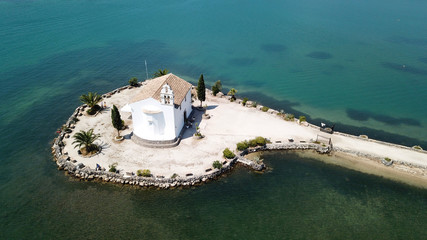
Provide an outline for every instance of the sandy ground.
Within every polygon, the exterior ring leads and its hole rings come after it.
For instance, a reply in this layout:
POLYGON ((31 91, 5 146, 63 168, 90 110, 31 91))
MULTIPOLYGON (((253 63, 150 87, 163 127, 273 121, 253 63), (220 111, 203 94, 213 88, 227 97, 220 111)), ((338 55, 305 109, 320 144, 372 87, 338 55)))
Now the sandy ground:
MULTIPOLYGON (((139 169, 149 169, 153 175, 169 177, 175 173, 181 176, 191 173, 195 175, 203 175, 207 168, 211 168, 213 161, 222 159, 222 152, 227 146, 234 151, 237 142, 259 136, 269 138, 272 142, 279 141, 286 142, 291 138, 297 141, 310 141, 310 139, 316 139, 317 135, 332 137, 332 141, 335 147, 362 152, 380 157, 388 157, 392 159, 421 166, 427 166, 427 154, 416 151, 334 134, 330 135, 313 128, 286 121, 276 115, 263 112, 254 108, 248 108, 234 102, 230 102, 224 98, 218 98, 207 94, 207 101, 202 104, 208 106, 207 113, 212 117, 208 119, 202 119, 200 111, 195 110, 196 122, 200 123, 200 131, 206 137, 198 141, 191 136, 195 131, 195 127, 187 129, 181 142, 178 147, 163 149, 154 149, 141 146, 133 142, 129 137, 132 130, 132 121, 129 113, 120 113, 128 128, 120 133, 126 138, 121 142, 117 142, 112 139, 118 132, 112 127, 110 115, 110 107, 114 104, 120 109, 132 99, 134 95, 143 90, 143 87, 123 90, 104 100, 108 107, 95 116, 84 116, 80 117, 70 138, 65 140, 66 145, 64 151, 68 153, 71 158, 93 168, 98 164, 105 168, 114 163, 118 164, 117 168, 123 172, 135 172, 139 169), (102 153, 88 158, 83 158, 77 154, 77 149, 71 144, 73 140, 72 135, 81 130, 88 130, 92 128, 102 137, 97 141, 102 147, 102 153)), ((391 167, 395 170, 392 175, 401 173, 413 175, 422 179, 427 186, 427 170, 416 168, 416 172, 412 168, 396 164, 391 167)), ((382 164, 376 161, 353 157, 352 161, 346 162, 347 166, 363 165, 367 166, 363 172, 375 165, 382 166, 377 169, 384 169, 382 164)), ((200 101, 196 101, 193 105, 198 106, 200 101)))

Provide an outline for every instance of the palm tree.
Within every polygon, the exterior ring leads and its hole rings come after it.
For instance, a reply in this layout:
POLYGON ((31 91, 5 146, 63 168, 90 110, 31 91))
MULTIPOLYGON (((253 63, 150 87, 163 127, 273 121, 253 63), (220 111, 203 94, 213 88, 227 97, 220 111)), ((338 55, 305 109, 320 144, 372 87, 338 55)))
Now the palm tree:
POLYGON ((235 96, 235 95, 237 92, 237 90, 233 88, 231 88, 227 95, 231 95, 233 97, 231 97, 234 101, 236 99, 235 96))
POLYGON ((93 114, 97 111, 99 107, 98 103, 102 100, 102 96, 96 93, 90 92, 86 95, 84 94, 80 96, 80 101, 88 105, 90 108, 88 111, 89 114, 93 114))
POLYGON ((71 144, 76 144, 75 148, 76 147, 78 147, 81 149, 83 145, 83 147, 87 154, 92 152, 95 151, 95 152, 99 150, 99 148, 97 144, 94 144, 94 140, 95 141, 101 136, 92 132, 95 130, 91 129, 87 131, 82 130, 74 135, 73 138, 76 140, 71 144))
POLYGON ((167 69, 161 70, 163 69, 160 69, 156 71, 153 75, 154 78, 160 77, 165 75, 168 74, 169 71, 167 69))

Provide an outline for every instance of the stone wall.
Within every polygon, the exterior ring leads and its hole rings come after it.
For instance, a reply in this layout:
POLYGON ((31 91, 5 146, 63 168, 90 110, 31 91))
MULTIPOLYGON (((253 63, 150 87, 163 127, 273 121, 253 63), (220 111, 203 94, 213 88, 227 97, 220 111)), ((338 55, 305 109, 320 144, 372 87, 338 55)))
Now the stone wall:
POLYGON ((253 170, 260 171, 264 169, 265 167, 264 163, 257 163, 246 158, 244 156, 250 153, 258 152, 263 151, 286 150, 314 150, 321 154, 327 154, 332 150, 332 146, 328 146, 324 147, 318 144, 310 143, 283 143, 279 144, 275 143, 273 144, 267 144, 263 146, 253 148, 249 148, 243 151, 238 154, 239 156, 237 161, 253 169, 253 170))
POLYGON ((61 156, 56 160, 59 170, 67 171, 72 176, 85 180, 97 180, 107 182, 122 184, 126 184, 144 187, 150 187, 167 188, 183 186, 193 186, 217 178, 222 174, 230 170, 235 163, 237 158, 235 158, 223 165, 222 169, 215 169, 203 175, 198 176, 178 177, 174 178, 154 177, 143 177, 118 173, 109 172, 104 170, 96 170, 83 165, 84 164, 75 164, 71 162, 69 157, 65 156, 61 156))

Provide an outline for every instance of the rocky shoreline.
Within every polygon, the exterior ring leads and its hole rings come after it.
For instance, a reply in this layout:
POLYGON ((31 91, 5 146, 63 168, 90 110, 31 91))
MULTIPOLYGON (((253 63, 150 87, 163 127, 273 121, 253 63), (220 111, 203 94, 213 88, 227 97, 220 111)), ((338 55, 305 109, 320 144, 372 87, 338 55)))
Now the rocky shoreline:
MULTIPOLYGON (((182 186, 192 186, 206 182, 217 178, 224 173, 230 171, 233 166, 240 163, 256 171, 262 171, 265 167, 264 163, 259 163, 246 159, 245 156, 250 153, 275 150, 314 150, 321 154, 329 153, 332 149, 330 145, 325 147, 319 144, 309 143, 293 143, 267 144, 261 147, 250 148, 240 152, 234 158, 229 161, 225 161, 221 169, 210 170, 208 174, 197 176, 191 176, 171 178, 157 177, 142 177, 131 174, 116 173, 107 171, 105 169, 99 170, 93 169, 81 163, 77 164, 75 160, 71 159, 66 152, 63 151, 64 143, 61 141, 70 134, 62 130, 59 135, 54 141, 52 148, 52 153, 59 170, 65 171, 72 176, 82 180, 90 181, 95 180, 120 184, 127 184, 136 186, 147 187, 170 188, 182 186)), ((83 105, 77 108, 65 124, 68 128, 72 128, 74 123, 74 118, 80 116, 87 106, 83 105)), ((104 95, 109 96, 125 88, 118 89, 104 95)))
MULTIPOLYGON (((230 171, 238 162, 256 171, 261 171, 266 168, 263 163, 250 160, 244 157, 248 154, 263 151, 286 150, 313 150, 321 154, 328 154, 332 151, 341 152, 375 160, 379 162, 383 160, 379 157, 360 152, 344 149, 330 145, 311 142, 307 143, 303 141, 299 142, 289 142, 283 143, 281 142, 269 143, 264 146, 247 149, 237 153, 236 157, 227 161, 223 159, 223 166, 219 169, 206 168, 206 174, 197 175, 189 174, 185 176, 179 176, 167 178, 160 176, 145 177, 137 176, 133 173, 118 173, 106 171, 105 169, 97 170, 84 165, 71 158, 64 150, 64 138, 70 138, 70 134, 73 130, 76 122, 76 118, 82 116, 87 106, 81 104, 73 113, 59 132, 59 136, 54 139, 52 150, 53 157, 57 164, 59 170, 63 170, 67 172, 72 176, 87 181, 95 180, 120 184, 126 184, 143 187, 172 188, 182 186, 194 186, 217 178, 226 172, 230 171)), ((114 94, 119 93, 123 90, 133 88, 132 86, 125 86, 102 95, 105 98, 109 98, 114 94)), ((262 110, 263 106, 259 105, 255 108, 268 114, 279 115, 279 111, 272 109, 265 111, 262 110)), ((404 162, 395 161, 396 163, 425 169, 425 166, 417 166, 404 162)), ((354 138, 361 138, 359 137, 342 133, 338 134, 354 138)), ((409 148, 407 147, 389 143, 383 143, 403 148, 409 148)), ((222 94, 218 94, 217 98, 230 98, 222 94)), ((308 127, 319 128, 320 127, 307 123, 308 127)), ((236 103, 241 104, 242 100, 237 98, 236 103)), ((206 92, 212 95, 211 91, 207 88, 206 92)), ((376 140, 366 139, 368 141, 381 142, 376 140)), ((252 107, 248 104, 241 107, 252 107)), ((383 163, 385 166, 391 162, 383 163)), ((419 152, 424 150, 415 150, 419 152)))
MULTIPOLYGON (((88 167, 81 163, 76 165, 69 156, 61 154, 61 147, 57 144, 53 152, 59 170, 63 170, 72 176, 84 180, 95 180, 122 184, 126 184, 144 187, 170 188, 182 186, 192 186, 218 178, 222 174, 227 172, 238 163, 240 163, 256 171, 262 171, 266 166, 262 163, 257 163, 251 160, 246 159, 245 155, 256 152, 278 150, 314 150, 321 154, 326 154, 331 151, 331 147, 323 147, 318 144, 304 143, 289 143, 285 144, 267 144, 261 147, 251 148, 241 152, 235 157, 229 161, 224 161, 224 164, 221 169, 210 170, 208 174, 197 176, 191 176, 171 178, 157 177, 144 177, 136 176, 131 174, 115 173, 104 170, 96 170, 88 167)), ((59 137, 56 141, 60 141, 59 137)))

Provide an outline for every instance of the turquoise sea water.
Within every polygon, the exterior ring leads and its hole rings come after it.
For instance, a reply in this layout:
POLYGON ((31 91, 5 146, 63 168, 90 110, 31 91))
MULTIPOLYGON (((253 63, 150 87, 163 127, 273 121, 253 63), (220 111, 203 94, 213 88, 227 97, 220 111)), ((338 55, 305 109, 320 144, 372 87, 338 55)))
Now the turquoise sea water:
POLYGON ((111 1, 50 1, 0 1, 0 167, 1 238, 75 238, 81 235, 87 238, 105 238, 118 235, 127 238, 247 238, 349 238, 396 239, 405 237, 423 239, 426 235, 426 191, 319 163, 293 155, 271 155, 267 163, 274 166, 271 172, 261 175, 252 174, 243 169, 236 169, 231 176, 196 189, 169 191, 152 191, 71 181, 55 168, 50 156, 50 143, 55 131, 78 105, 78 96, 89 91, 106 92, 125 84, 130 77, 145 78, 145 59, 150 73, 161 67, 194 82, 202 72, 209 85, 220 78, 226 88, 235 87, 241 97, 247 96, 260 103, 298 115, 306 115, 314 123, 335 123, 338 130, 355 134, 366 134, 371 137, 411 146, 416 144, 427 148, 427 13, 427 2, 418 0, 326 1, 305 0, 301 1, 111 1))

